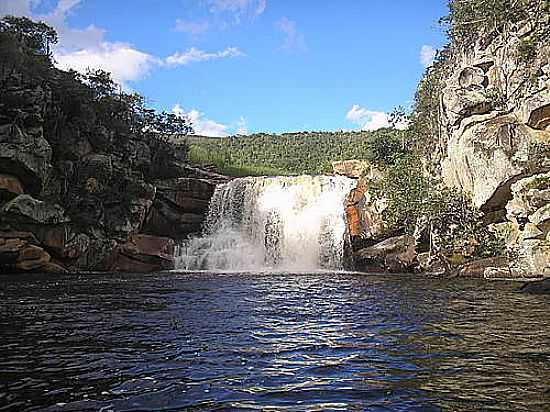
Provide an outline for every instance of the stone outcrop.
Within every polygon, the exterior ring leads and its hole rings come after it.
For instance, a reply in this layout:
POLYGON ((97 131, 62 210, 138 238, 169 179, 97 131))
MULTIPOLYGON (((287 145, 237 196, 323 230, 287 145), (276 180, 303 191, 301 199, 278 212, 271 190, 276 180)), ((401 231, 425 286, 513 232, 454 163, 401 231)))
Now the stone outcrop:
POLYGON ((402 236, 394 237, 387 239, 372 246, 360 249, 354 252, 354 257, 357 269, 369 271, 409 272, 413 268, 416 263, 417 254, 415 248, 416 242, 413 236, 402 236))
POLYGON ((115 271, 144 273, 161 270, 169 270, 174 269, 175 260, 174 255, 175 242, 172 239, 164 237, 158 237, 140 234, 131 236, 129 241, 119 246, 109 269, 115 271))
POLYGON ((382 174, 369 162, 365 160, 344 160, 342 161, 333 161, 332 163, 333 173, 336 175, 340 175, 358 179, 362 177, 366 178, 370 180, 377 180, 381 178, 382 174))
POLYGON ((35 194, 40 193, 42 186, 46 180, 51 166, 52 150, 48 142, 42 135, 42 129, 31 129, 32 133, 24 131, 18 126, 11 124, 0 124, 0 173, 16 176, 23 185, 27 192, 35 194))
POLYGON ((361 244, 361 239, 370 240, 378 239, 384 233, 385 225, 382 215, 388 204, 385 199, 376 197, 369 189, 369 185, 382 177, 382 173, 371 167, 369 174, 370 177, 363 177, 358 180, 356 186, 347 197, 345 207, 346 219, 348 226, 348 232, 352 238, 352 242, 361 244))
MULTIPOLYGON (((447 185, 471 194, 474 204, 487 214, 487 219, 493 222, 493 228, 504 234, 511 260, 509 268, 475 269, 476 276, 493 277, 525 277, 550 276, 550 265, 548 209, 550 202, 546 180, 550 169, 550 43, 539 42, 528 58, 521 54, 522 47, 530 40, 531 30, 528 23, 519 23, 507 26, 505 33, 494 37, 488 42, 480 41, 466 50, 453 50, 452 57, 446 69, 438 116, 441 122, 441 138, 446 148, 446 156, 441 162, 442 176, 447 185)), ((547 25, 550 16, 544 16, 547 25)), ((464 274, 473 270, 464 268, 464 274)))
POLYGON ((511 186, 512 198, 506 206, 508 220, 512 223, 509 226, 510 235, 508 239, 508 246, 515 257, 511 270, 519 276, 550 276, 550 172, 531 176, 520 180, 511 186))
POLYGON ((447 156, 442 163, 443 176, 448 185, 472 193, 475 205, 487 211, 502 209, 511 198, 510 186, 519 179, 550 168, 548 145, 550 140, 550 44, 540 44, 530 61, 521 57, 520 49, 523 41, 528 38, 529 32, 521 23, 487 44, 479 43, 467 51, 455 51, 452 68, 442 93, 440 116, 442 121, 442 131, 447 140, 447 156))
POLYGON ((154 235, 163 235, 179 240, 185 238, 190 234, 199 232, 208 209, 210 201, 215 189, 216 183, 206 179, 187 178, 154 181, 158 192, 147 220, 144 231, 154 235))

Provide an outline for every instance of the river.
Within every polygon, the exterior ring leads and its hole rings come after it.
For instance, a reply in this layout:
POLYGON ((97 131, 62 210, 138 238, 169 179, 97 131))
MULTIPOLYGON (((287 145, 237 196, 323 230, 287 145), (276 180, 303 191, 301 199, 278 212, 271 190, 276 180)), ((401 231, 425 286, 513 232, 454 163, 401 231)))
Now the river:
POLYGON ((61 411, 292 410, 325 411, 356 410, 385 411, 545 411, 550 403, 550 297, 517 294, 518 283, 416 278, 404 275, 362 275, 350 273, 164 273, 148 275, 91 275, 85 276, 17 275, 0 277, 0 411, 61 411))

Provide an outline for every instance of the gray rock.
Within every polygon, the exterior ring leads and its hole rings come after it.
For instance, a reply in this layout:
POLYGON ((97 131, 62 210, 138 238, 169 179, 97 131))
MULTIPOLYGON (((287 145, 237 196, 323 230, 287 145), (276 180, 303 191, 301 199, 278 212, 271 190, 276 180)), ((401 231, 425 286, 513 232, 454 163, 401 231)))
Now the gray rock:
POLYGON ((41 135, 30 135, 25 133, 18 127, 14 125, 2 125, 0 128, 0 173, 10 174, 18 177, 27 192, 34 194, 40 193, 43 185, 47 178, 51 165, 52 151, 50 145, 41 135))
POLYGON ((2 220, 15 221, 27 223, 52 224, 68 223, 71 220, 66 216, 65 211, 61 206, 44 201, 38 200, 27 194, 23 194, 18 196, 3 206, 1 210, 2 214, 2 220))

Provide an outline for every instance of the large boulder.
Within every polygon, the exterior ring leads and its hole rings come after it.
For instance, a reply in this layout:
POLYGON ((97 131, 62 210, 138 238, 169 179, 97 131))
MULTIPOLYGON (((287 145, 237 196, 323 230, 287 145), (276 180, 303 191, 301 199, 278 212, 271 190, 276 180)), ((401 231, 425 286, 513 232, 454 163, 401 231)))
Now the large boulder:
POLYGON ((52 155, 52 151, 50 146, 47 141, 43 138, 41 133, 31 135, 22 131, 18 126, 9 124, 0 126, 0 173, 16 176, 20 181, 27 192, 34 194, 40 193, 44 184, 48 177, 52 155))
POLYGON ((511 198, 510 186, 518 179, 543 167, 544 155, 539 153, 539 147, 544 138, 540 133, 519 122, 515 115, 503 115, 479 123, 475 123, 466 129, 454 134, 448 144, 448 156, 442 163, 443 176, 447 185, 472 194, 474 204, 485 211, 501 210, 511 198))
POLYGON ((415 248, 416 244, 414 237, 405 235, 387 239, 370 247, 364 248, 354 252, 354 256, 356 263, 356 267, 361 270, 370 271, 378 271, 380 270, 392 272, 407 272, 411 270, 415 264, 417 256, 415 248))
POLYGON ((457 275, 461 277, 476 278, 507 278, 514 277, 510 270, 508 257, 492 257, 490 258, 477 259, 461 266, 456 272, 457 275))
POLYGON ((160 236, 168 236, 175 239, 183 239, 192 234, 200 232, 208 211, 210 201, 215 189, 216 183, 206 179, 181 178, 156 181, 157 194, 144 228, 145 233, 160 236))
POLYGON ((40 246, 38 241, 32 233, 26 232, 0 232, 0 273, 5 272, 11 273, 32 271, 52 273, 64 273, 68 271, 64 266, 56 262, 52 261, 50 254, 40 246))
POLYGON ((164 270, 172 270, 175 266, 175 259, 174 255, 175 249, 175 244, 173 240, 169 238, 144 235, 133 235, 127 243, 120 245, 111 267, 112 270, 126 272, 150 272, 164 270))
POLYGON ((508 246, 511 251, 516 257, 512 265, 512 270, 519 276, 550 276, 550 172, 539 174, 519 180, 511 186, 512 198, 506 206, 507 217, 517 235, 513 237, 508 246))
POLYGON ((65 213, 65 211, 60 205, 38 200, 27 194, 21 194, 3 206, 0 210, 0 221, 40 224, 48 225, 52 225, 71 222, 69 218, 65 213))

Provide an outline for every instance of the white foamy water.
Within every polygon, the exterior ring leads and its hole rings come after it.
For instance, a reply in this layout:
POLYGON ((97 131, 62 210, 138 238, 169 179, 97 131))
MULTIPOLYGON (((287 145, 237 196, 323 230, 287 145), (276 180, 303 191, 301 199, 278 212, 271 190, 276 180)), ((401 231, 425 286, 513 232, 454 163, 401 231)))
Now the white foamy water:
POLYGON ((344 177, 320 176, 299 176, 295 177, 251 177, 236 179, 217 187, 211 202, 206 225, 203 235, 186 242, 178 249, 177 269, 196 270, 264 270, 268 269, 291 270, 343 269, 344 245, 346 238, 346 225, 344 213, 344 204, 347 195, 354 186, 354 181, 344 177))

